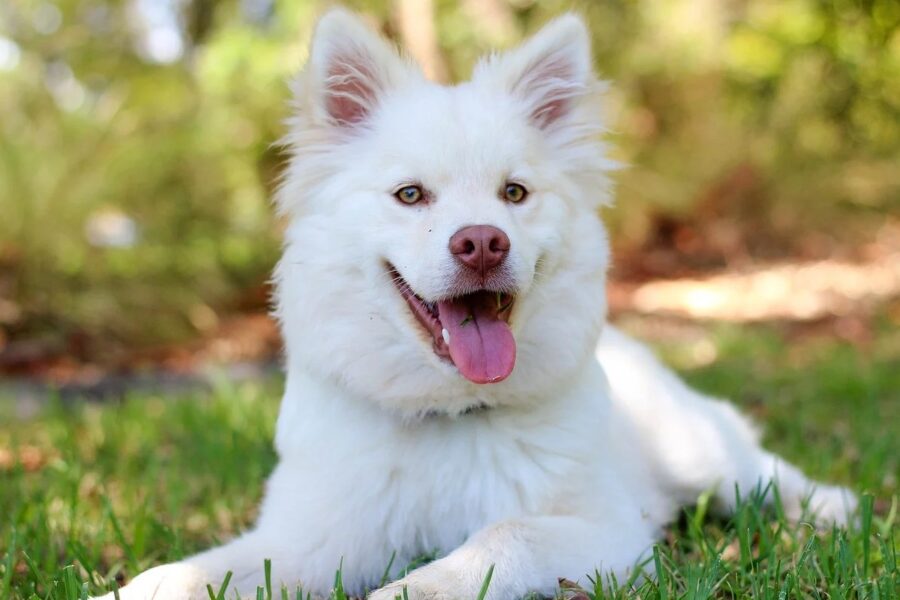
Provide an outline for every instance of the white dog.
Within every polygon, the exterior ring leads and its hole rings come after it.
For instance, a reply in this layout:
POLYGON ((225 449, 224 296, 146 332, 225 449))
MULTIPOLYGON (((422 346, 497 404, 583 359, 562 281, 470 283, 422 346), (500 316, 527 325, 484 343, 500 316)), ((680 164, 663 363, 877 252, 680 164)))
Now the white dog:
POLYGON ((287 380, 275 441, 280 460, 268 483, 258 522, 252 530, 223 547, 143 573, 121 591, 122 598, 204 598, 232 571, 228 595, 255 596, 266 558, 271 559, 273 584, 327 596, 340 564, 346 591, 378 600, 393 599, 405 586, 410 599, 475 598, 491 565, 495 565, 488 598, 513 600, 530 592, 553 595, 559 577, 583 581, 597 569, 623 576, 640 562, 682 505, 713 489, 723 510, 733 506, 735 485, 745 492, 775 480, 789 516, 800 518, 804 504, 822 520, 844 522, 856 505, 852 493, 809 481, 794 467, 760 447, 754 428, 730 406, 689 389, 644 347, 605 323, 605 275, 610 257, 597 209, 610 198, 598 100, 603 88, 592 74, 589 35, 579 17, 557 18, 518 49, 482 60, 469 82, 447 88, 425 80, 418 68, 352 15, 339 10, 324 15, 315 31, 309 62, 295 88, 295 109, 286 141, 293 154, 277 203, 290 220, 284 255, 277 269, 278 311, 286 344, 287 380), (377 590, 391 556, 399 567, 432 551, 440 558, 377 590))

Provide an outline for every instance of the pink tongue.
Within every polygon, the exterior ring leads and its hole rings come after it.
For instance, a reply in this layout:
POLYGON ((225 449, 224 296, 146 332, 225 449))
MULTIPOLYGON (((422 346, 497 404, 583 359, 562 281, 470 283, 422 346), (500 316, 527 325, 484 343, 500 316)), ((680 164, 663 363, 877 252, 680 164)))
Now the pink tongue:
POLYGON ((449 344, 450 357, 462 375, 477 384, 495 383, 503 380, 513 371, 516 355, 516 344, 508 324, 497 315, 497 300, 495 294, 485 292, 450 301, 442 301, 438 303, 438 313, 441 324, 448 331, 450 339, 449 344))

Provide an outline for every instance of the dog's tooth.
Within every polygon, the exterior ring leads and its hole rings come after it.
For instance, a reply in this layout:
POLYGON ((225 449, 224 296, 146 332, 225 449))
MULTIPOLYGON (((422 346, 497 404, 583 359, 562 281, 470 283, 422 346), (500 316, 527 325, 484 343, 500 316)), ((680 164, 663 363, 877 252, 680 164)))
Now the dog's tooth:
POLYGON ((442 332, 442 337, 445 343, 448 345, 450 344, 450 336, 449 331, 445 328, 443 328, 441 334, 442 332))

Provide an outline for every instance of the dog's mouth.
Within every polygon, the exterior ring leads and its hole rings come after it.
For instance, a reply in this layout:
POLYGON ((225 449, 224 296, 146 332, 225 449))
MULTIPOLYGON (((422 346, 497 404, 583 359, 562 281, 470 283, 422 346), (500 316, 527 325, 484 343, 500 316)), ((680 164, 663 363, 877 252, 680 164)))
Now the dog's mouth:
POLYGON ((501 382, 513 371, 516 355, 516 344, 509 325, 509 319, 515 297, 507 293, 483 289, 430 303, 417 295, 393 266, 388 265, 390 276, 415 317, 433 340, 432 348, 436 355, 452 362, 463 376, 475 383, 481 384, 501 382))

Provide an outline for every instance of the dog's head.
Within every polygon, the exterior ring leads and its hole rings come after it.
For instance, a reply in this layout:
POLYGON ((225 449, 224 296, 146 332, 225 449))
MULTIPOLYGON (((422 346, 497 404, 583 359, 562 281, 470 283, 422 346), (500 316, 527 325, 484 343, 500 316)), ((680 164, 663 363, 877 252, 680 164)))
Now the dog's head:
POLYGON ((601 87, 592 74, 589 41, 583 22, 571 14, 555 20, 518 49, 482 60, 469 82, 447 88, 427 81, 416 66, 349 13, 334 10, 321 19, 314 34, 308 65, 295 84, 295 108, 286 142, 293 156, 278 195, 279 208, 290 218, 285 255, 278 268, 278 312, 286 339, 289 369, 299 368, 336 381, 350 392, 408 414, 432 411, 460 412, 472 406, 528 401, 573 375, 590 355, 604 317, 604 277, 608 256, 605 234, 596 212, 609 195, 606 174, 613 165, 605 156, 598 102, 601 87))

